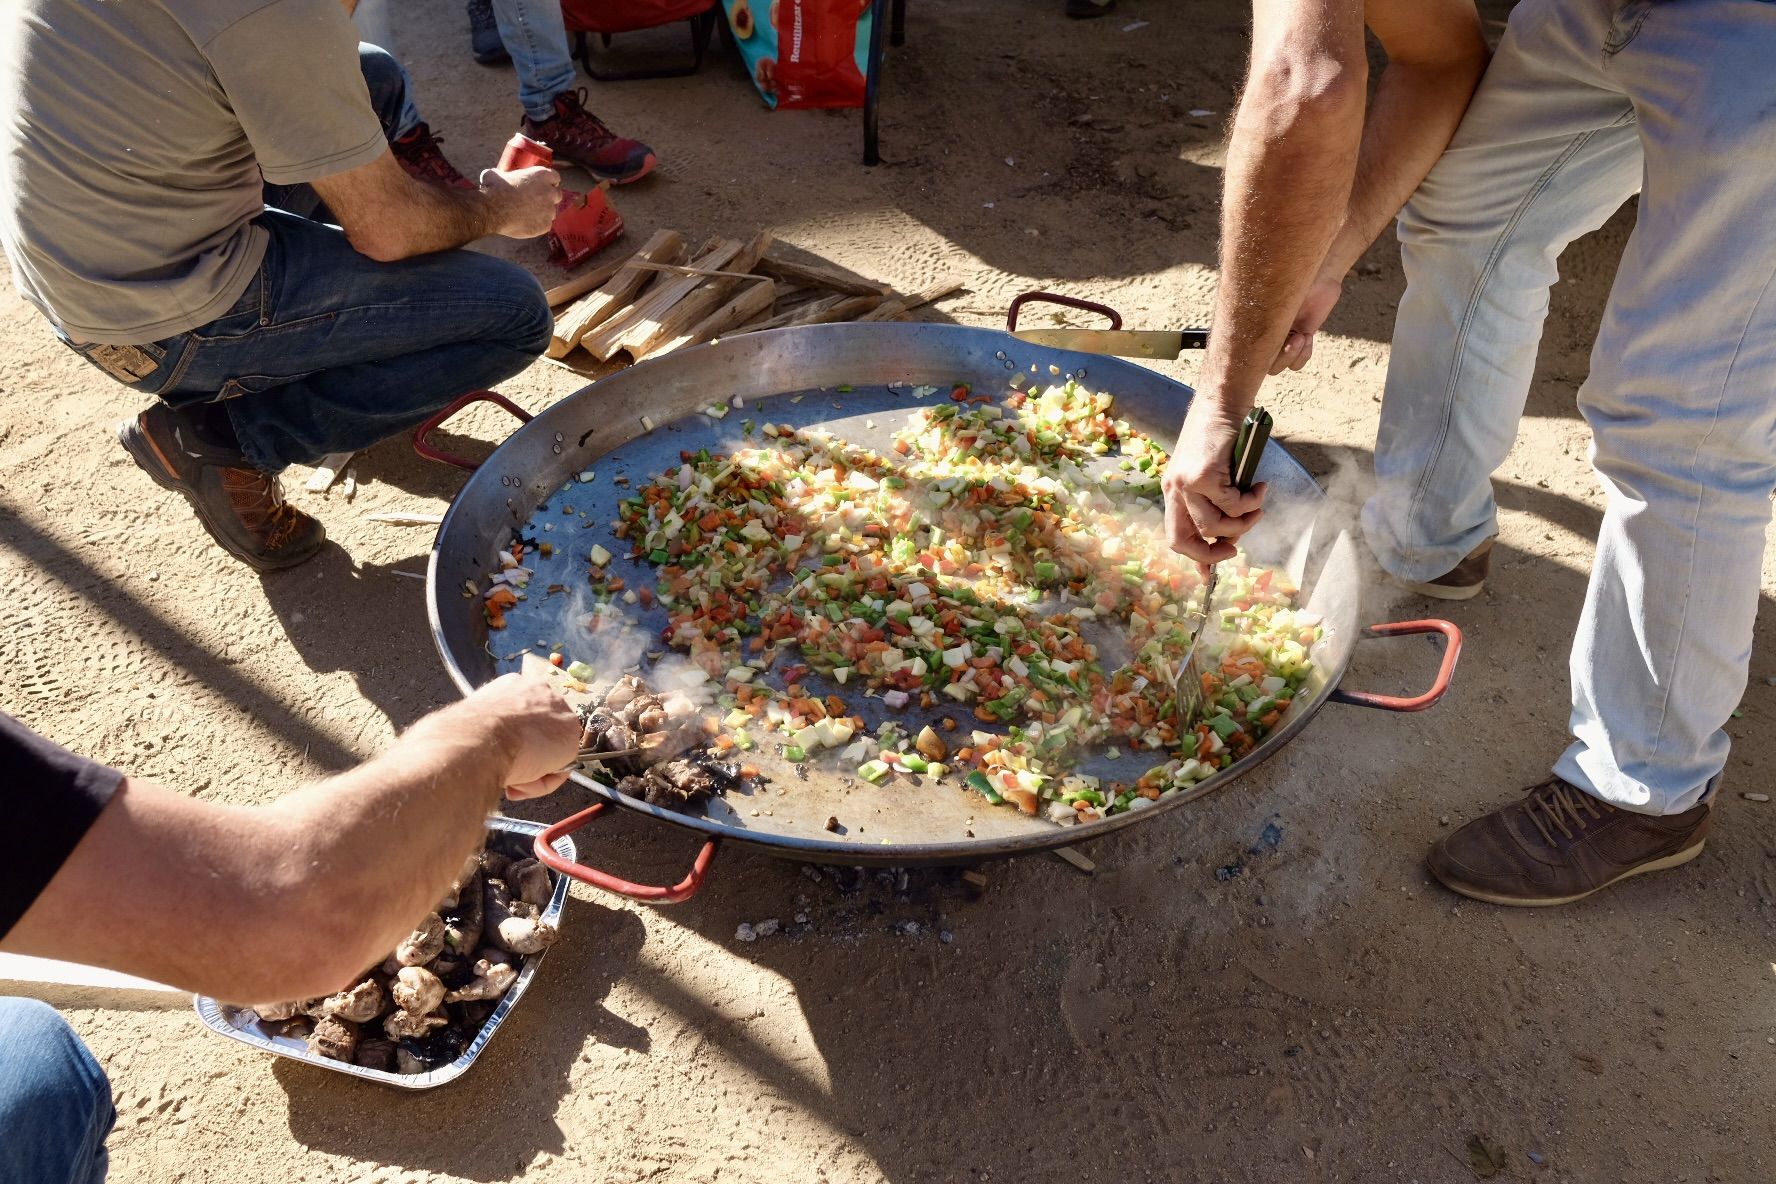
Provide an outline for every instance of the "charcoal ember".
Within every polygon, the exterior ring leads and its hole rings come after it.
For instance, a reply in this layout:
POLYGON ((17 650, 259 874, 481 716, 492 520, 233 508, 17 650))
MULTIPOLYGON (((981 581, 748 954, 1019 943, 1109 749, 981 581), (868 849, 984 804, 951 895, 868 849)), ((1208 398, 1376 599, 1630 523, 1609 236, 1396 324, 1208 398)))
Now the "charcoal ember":
POLYGON ((635 775, 628 775, 618 781, 615 787, 620 793, 638 799, 645 799, 650 787, 650 782, 645 776, 635 775))
POLYGON ((302 1001, 285 1001, 276 1003, 265 1003, 252 1005, 251 1009, 261 1021, 268 1023, 280 1023, 301 1014, 302 1001))
POLYGON ((511 856, 505 854, 490 846, 481 853, 480 861, 483 874, 485 878, 503 878, 506 869, 511 861, 511 856))
POLYGON ((382 1037, 364 1037, 358 1044, 353 1060, 359 1066, 385 1072, 393 1072, 396 1066, 396 1046, 393 1041, 382 1037))

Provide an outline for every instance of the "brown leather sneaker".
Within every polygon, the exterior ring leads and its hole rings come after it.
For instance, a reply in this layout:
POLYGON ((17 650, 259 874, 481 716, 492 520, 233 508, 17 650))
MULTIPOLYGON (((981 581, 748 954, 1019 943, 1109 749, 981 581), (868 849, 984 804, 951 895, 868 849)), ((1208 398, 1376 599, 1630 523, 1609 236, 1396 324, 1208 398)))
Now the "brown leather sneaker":
POLYGON ((1431 874, 1454 892, 1489 903, 1516 906, 1550 906, 1573 902, 1633 875, 1679 866, 1701 854, 1711 822, 1711 806, 1706 802, 1674 816, 1651 816, 1618 809, 1556 777, 1530 789, 1523 800, 1500 808, 1459 828, 1433 845, 1427 861, 1431 874))
POLYGON ((260 571, 290 567, 314 555, 326 540, 323 525, 285 502, 278 479, 252 468, 241 454, 201 442, 165 404, 157 403, 132 420, 124 420, 117 429, 118 439, 134 461, 158 484, 187 498, 211 537, 227 551, 260 571))
POLYGON ((1456 601, 1471 599, 1481 593, 1489 569, 1490 555, 1495 543, 1495 538, 1488 538, 1465 557, 1455 568, 1434 580, 1410 583, 1409 587, 1419 594, 1443 600, 1456 601))

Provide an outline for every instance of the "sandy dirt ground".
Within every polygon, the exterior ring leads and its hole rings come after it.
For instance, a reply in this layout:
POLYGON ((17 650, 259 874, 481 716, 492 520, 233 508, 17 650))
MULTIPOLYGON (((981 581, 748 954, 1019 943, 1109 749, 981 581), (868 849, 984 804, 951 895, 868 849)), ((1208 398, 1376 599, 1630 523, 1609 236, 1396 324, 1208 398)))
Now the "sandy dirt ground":
MULTIPOLYGON (((1437 835, 1540 778, 1564 742, 1567 643, 1581 605, 1601 503, 1575 398, 1631 210, 1567 254, 1520 443, 1499 475, 1503 535, 1486 595, 1446 610, 1467 632, 1458 685, 1436 711, 1401 717, 1330 705, 1281 756, 1188 810, 1091 847, 1095 877, 1046 856, 990 867, 985 894, 970 895, 955 870, 826 874, 735 850, 722 854, 707 892, 683 907, 650 910, 578 889, 533 992, 465 1080, 411 1097, 263 1056, 204 1033, 182 997, 49 989, 110 1072, 120 1116, 110 1149, 118 1181, 928 1181, 1468 1181, 1474 1136, 1502 1150, 1502 1180, 1751 1182, 1776 1178, 1776 806, 1747 801, 1776 764, 1776 639, 1763 618, 1713 839, 1700 861, 1559 911, 1512 911, 1463 903, 1428 881, 1421 856, 1437 835), (770 917, 783 929, 747 945, 735 927, 770 917)), ((661 175, 616 195, 637 243, 657 226, 740 237, 763 227, 812 256, 909 288, 954 276, 972 290, 924 315, 990 327, 1017 290, 1045 286, 1115 303, 1137 327, 1200 323, 1210 308, 1223 122, 1243 68, 1244 11, 1236 4, 1125 0, 1112 20, 1066 23, 1055 0, 912 3, 910 44, 888 54, 881 168, 860 167, 858 113, 765 113, 726 54, 695 79, 592 86, 593 109, 660 150, 661 175)), ((358 497, 296 495, 327 522, 333 545, 307 566, 261 579, 229 559, 115 447, 110 425, 140 402, 65 351, 7 285, 0 306, 0 706, 54 737, 109 762, 221 802, 256 802, 354 762, 453 692, 428 637, 420 580, 431 532, 366 522, 375 510, 441 511, 461 480, 395 440, 358 458, 358 497)), ((1391 236, 1359 267, 1307 373, 1275 382, 1266 395, 1287 448, 1356 497, 1367 469, 1401 277, 1391 236)), ((423 109, 464 167, 491 161, 517 117, 511 71, 473 66, 458 0, 411 0, 394 15, 423 109)), ((600 859, 639 878, 675 879, 694 848, 686 835, 619 817, 586 839, 600 859)), ((1351 685, 1405 691, 1429 677, 1430 648, 1402 643, 1365 649, 1351 685)), ((534 408, 579 388, 580 378, 540 363, 504 388, 534 408)), ((1424 615, 1432 605, 1376 591, 1364 608, 1371 619, 1424 615)), ((507 427, 493 414, 462 419, 460 434, 492 440, 507 427)), ((527 811, 552 820, 584 800, 572 789, 527 811)), ((551 277, 538 245, 492 245, 551 277)), ((1160 368, 1189 382, 1190 360, 1160 368)))

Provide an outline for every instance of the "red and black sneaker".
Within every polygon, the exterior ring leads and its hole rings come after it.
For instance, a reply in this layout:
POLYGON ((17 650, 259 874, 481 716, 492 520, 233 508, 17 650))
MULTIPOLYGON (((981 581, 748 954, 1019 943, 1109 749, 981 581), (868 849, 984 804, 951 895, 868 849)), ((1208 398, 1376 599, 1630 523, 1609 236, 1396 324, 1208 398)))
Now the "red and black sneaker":
POLYGON ((553 99, 554 113, 548 120, 536 121, 526 115, 520 127, 524 134, 547 145, 558 159, 572 161, 598 177, 616 184, 628 184, 648 174, 658 163, 653 150, 642 142, 617 135, 584 108, 586 90, 581 89, 559 93, 553 99))
POLYGON ((406 136, 390 142, 390 149, 401 166, 415 179, 453 188, 469 190, 477 188, 476 184, 458 171, 445 156, 440 147, 441 139, 431 133, 428 125, 423 122, 406 136))

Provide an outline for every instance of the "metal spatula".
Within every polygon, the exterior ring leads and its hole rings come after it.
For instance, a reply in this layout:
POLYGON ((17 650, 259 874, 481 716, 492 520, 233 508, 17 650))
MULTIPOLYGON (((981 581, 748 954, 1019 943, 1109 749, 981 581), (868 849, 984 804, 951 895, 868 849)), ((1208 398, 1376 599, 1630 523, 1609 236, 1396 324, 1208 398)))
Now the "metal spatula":
MULTIPOLYGON (((1218 565, 1211 565, 1203 590, 1201 606, 1190 646, 1181 662, 1174 668, 1172 683, 1173 700, 1177 714, 1177 730, 1180 738, 1187 732, 1202 706, 1202 643, 1212 621, 1213 601, 1218 575, 1218 565)), ((1233 484, 1242 492, 1248 492, 1255 481, 1257 470, 1273 424, 1271 414, 1259 407, 1254 407, 1243 421, 1234 446, 1230 476, 1233 484)))

